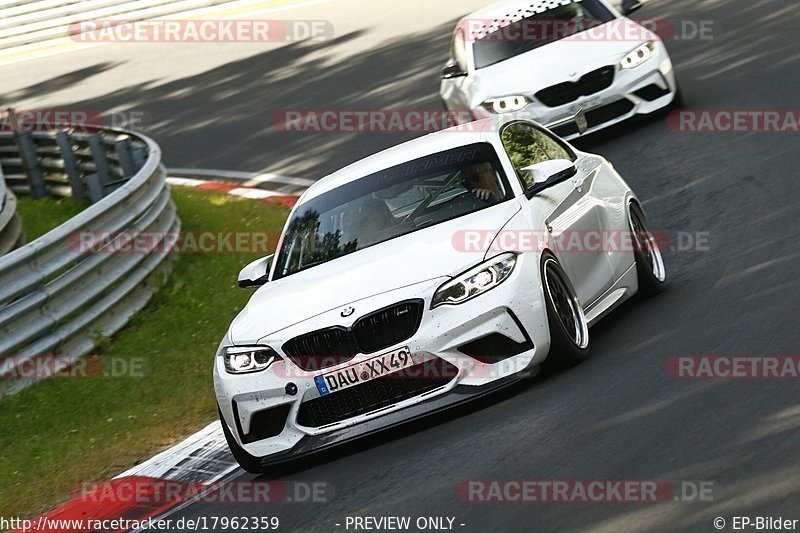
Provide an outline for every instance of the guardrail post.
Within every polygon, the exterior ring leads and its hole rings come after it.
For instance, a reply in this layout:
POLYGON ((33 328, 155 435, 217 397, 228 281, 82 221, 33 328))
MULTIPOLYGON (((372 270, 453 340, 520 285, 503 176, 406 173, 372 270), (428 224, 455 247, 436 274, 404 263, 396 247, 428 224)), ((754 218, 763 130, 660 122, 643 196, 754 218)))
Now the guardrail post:
POLYGON ((96 203, 104 197, 103 185, 101 183, 100 176, 96 172, 95 174, 87 175, 86 178, 86 182, 89 195, 89 198, 92 203, 96 203))
POLYGON ((125 177, 129 178, 136 174, 136 168, 141 168, 141 165, 137 166, 133 158, 131 141, 128 139, 124 139, 115 143, 115 148, 120 164, 125 175, 125 177))
POLYGON ((91 176, 87 177, 87 182, 92 202, 96 202, 105 196, 105 186, 110 180, 110 167, 105 147, 99 134, 94 134, 89 137, 89 146, 96 166, 97 172, 91 176))
POLYGON ((17 132, 16 137, 20 152, 21 157, 30 183, 31 195, 35 198, 43 198, 46 194, 46 189, 42 170, 37 157, 35 145, 32 137, 29 132, 17 132))
POLYGON ((56 140, 59 148, 60 154, 64 163, 64 167, 72 192, 73 202, 79 203, 85 200, 86 196, 84 186, 80 178, 80 171, 72 147, 68 134, 64 132, 59 132, 56 136, 56 140))
POLYGON ((144 164, 147 159, 148 155, 146 148, 132 148, 132 155, 135 165, 136 163, 137 168, 141 168, 144 164))

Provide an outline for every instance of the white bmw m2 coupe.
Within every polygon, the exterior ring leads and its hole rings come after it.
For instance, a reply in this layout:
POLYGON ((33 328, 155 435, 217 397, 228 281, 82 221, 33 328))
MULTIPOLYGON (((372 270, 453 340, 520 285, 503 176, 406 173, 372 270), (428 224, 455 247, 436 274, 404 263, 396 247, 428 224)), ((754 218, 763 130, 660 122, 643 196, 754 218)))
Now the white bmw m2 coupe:
POLYGON ((474 398, 534 373, 544 363, 565 368, 589 356, 589 327, 636 292, 655 293, 664 287, 666 276, 658 241, 646 229, 644 212, 635 194, 604 158, 579 151, 541 125, 523 118, 501 115, 419 138, 362 160, 318 181, 301 197, 288 218, 275 255, 251 263, 239 274, 239 286, 258 288, 244 310, 234 319, 215 356, 213 375, 222 426, 235 459, 247 470, 260 473, 269 464, 303 455, 474 398))
MULTIPOLYGON (((679 102, 678 85, 671 61, 663 42, 653 30, 670 29, 669 21, 648 21, 640 24, 626 17, 642 5, 636 0, 609 1, 604 0, 504 0, 468 15, 457 24, 451 43, 450 60, 443 70, 440 95, 447 109, 454 112, 468 112, 475 120, 492 115, 525 111, 542 124, 559 121, 581 109, 586 113, 589 134, 637 115, 646 115, 679 102)), ((580 135, 573 125, 556 130, 564 138, 571 139, 580 135)))

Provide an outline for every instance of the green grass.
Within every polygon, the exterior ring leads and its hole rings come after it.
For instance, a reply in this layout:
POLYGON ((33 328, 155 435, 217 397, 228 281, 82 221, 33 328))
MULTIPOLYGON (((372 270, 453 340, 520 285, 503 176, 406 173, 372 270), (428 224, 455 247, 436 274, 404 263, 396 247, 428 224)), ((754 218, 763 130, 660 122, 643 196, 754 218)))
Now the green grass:
POLYGON ((59 199, 47 198, 36 200, 28 196, 19 195, 17 210, 22 220, 26 237, 29 242, 62 224, 83 210, 87 205, 75 204, 71 198, 65 198, 59 199))
MULTIPOLYGON (((215 419, 216 409, 211 377, 212 359, 218 344, 233 317, 243 307, 251 293, 236 287, 237 270, 261 254, 228 253, 224 254, 179 254, 168 282, 141 313, 109 343, 105 343, 100 353, 117 357, 145 358, 147 369, 145 378, 49 379, 0 402, 0 516, 33 516, 68 500, 72 490, 81 484, 105 480, 189 435, 215 419)), ((174 188, 172 195, 186 231, 228 231, 279 232, 289 210, 282 206, 241 199, 213 192, 174 188)), ((37 220, 37 227, 47 226, 37 220)))

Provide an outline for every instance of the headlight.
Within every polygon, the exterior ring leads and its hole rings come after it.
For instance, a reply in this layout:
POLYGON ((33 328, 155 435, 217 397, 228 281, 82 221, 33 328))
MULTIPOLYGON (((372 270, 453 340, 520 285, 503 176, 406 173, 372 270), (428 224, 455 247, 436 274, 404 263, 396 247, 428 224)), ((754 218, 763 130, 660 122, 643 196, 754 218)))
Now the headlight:
POLYGON ((225 367, 228 373, 235 374, 242 374, 262 371, 268 368, 274 363, 283 359, 274 351, 266 346, 250 346, 248 347, 226 347, 221 350, 221 354, 223 358, 225 367))
POLYGON ((516 263, 517 255, 513 253, 505 253, 481 264, 439 287, 435 293, 432 302, 432 308, 442 305, 453 305, 460 304, 492 289, 502 283, 512 272, 516 263))
POLYGON ((502 114, 512 112, 519 111, 525 108, 530 102, 530 100, 524 96, 519 95, 505 97, 487 100, 482 104, 484 108, 491 112, 498 114, 502 114))
POLYGON ((620 63, 621 69, 629 69, 637 67, 648 60, 653 57, 655 50, 655 41, 649 41, 633 50, 624 57, 620 63))

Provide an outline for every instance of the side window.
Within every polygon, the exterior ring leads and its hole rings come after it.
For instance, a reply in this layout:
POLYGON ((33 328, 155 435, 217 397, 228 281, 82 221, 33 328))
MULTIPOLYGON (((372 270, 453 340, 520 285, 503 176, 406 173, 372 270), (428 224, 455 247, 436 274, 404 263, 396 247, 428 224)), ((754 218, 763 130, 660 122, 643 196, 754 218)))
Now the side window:
POLYGON ((457 63, 462 72, 467 72, 467 64, 466 49, 465 36, 463 28, 458 28, 455 33, 452 44, 452 57, 457 63))
POLYGON ((501 137, 504 147, 512 163, 523 188, 527 189, 533 185, 529 174, 520 169, 542 162, 557 159, 575 160, 574 154, 561 142, 545 131, 525 122, 516 122, 508 125, 503 131, 501 137))

